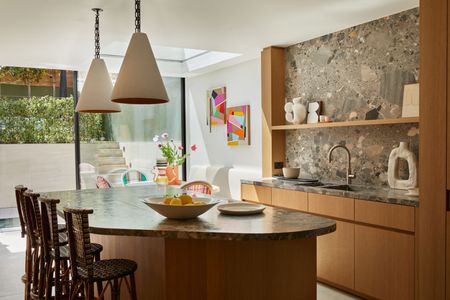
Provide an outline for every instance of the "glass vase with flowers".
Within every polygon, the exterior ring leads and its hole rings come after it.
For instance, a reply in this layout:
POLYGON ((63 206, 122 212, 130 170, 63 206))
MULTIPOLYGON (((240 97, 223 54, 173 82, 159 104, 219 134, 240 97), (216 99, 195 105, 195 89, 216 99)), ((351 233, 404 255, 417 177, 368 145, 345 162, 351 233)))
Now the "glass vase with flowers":
MULTIPOLYGON (((164 133, 159 136, 157 134, 153 139, 153 140, 161 151, 162 156, 167 160, 166 176, 167 176, 169 186, 170 185, 180 185, 181 181, 179 177, 179 166, 182 166, 186 159, 191 153, 183 153, 184 147, 180 145, 175 144, 174 140, 169 138, 168 133, 164 133)), ((197 147, 195 144, 190 147, 191 151, 197 151, 197 147)))

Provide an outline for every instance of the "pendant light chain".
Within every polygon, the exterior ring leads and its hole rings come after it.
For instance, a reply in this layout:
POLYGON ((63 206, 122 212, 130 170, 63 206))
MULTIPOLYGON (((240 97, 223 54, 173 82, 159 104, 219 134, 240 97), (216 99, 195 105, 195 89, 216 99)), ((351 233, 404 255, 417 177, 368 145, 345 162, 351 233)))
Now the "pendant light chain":
POLYGON ((135 32, 141 32, 141 5, 140 0, 135 0, 135 32))
POLYGON ((99 12, 103 10, 98 8, 97 8, 93 8, 95 9, 91 9, 95 12, 95 27, 94 31, 95 37, 95 58, 100 58, 100 40, 99 21, 99 12))

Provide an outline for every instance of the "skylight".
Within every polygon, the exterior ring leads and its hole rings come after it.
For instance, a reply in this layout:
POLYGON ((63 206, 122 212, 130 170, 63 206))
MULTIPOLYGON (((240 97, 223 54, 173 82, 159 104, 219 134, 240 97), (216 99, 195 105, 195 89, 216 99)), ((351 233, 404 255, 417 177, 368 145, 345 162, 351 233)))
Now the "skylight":
MULTIPOLYGON (((233 58, 240 56, 241 54, 235 53, 212 51, 197 49, 157 46, 153 46, 153 51, 160 70, 163 76, 180 76, 178 77, 188 76, 190 72, 198 71, 204 68, 209 67, 233 58)), ((122 43, 116 42, 105 47, 101 54, 101 56, 105 61, 111 73, 116 73, 119 71, 126 49, 126 45, 122 43)))

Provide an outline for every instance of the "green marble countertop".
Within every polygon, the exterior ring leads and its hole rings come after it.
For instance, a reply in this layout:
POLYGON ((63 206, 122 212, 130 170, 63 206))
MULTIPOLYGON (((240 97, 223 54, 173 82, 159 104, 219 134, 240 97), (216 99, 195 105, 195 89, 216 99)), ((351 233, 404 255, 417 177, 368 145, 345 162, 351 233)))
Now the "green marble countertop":
MULTIPOLYGON (((169 238, 228 240, 288 240, 313 237, 329 233, 335 231, 336 225, 335 221, 329 219, 300 212, 277 208, 267 207, 262 214, 250 216, 229 216, 220 214, 215 206, 207 212, 195 219, 187 220, 178 220, 168 219, 162 216, 143 203, 143 199, 153 197, 163 196, 168 193, 180 193, 179 189, 161 185, 153 185, 151 186, 119 187, 110 189, 91 189, 41 193, 41 195, 62 200, 58 208, 60 215, 63 215, 63 207, 91 208, 95 211, 89 218, 91 232, 95 234, 137 236, 148 236, 169 238)), ((228 201, 224 199, 217 199, 224 202, 228 201)))

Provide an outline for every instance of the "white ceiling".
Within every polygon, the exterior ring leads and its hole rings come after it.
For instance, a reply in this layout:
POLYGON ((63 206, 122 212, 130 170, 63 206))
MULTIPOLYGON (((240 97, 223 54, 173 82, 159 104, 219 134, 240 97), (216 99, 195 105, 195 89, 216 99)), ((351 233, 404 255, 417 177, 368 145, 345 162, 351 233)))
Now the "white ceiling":
MULTIPOLYGON (((419 0, 217 0, 142 0, 142 31, 147 33, 153 45, 236 53, 243 55, 211 67, 201 68, 203 72, 223 66, 258 57, 262 48, 272 45, 286 46, 419 6, 419 0)), ((134 0, 0 0, 0 65, 58 68, 78 70, 86 70, 93 55, 93 7, 100 7, 104 9, 101 15, 101 38, 102 54, 108 50, 113 52, 127 44, 134 29, 134 0)))

